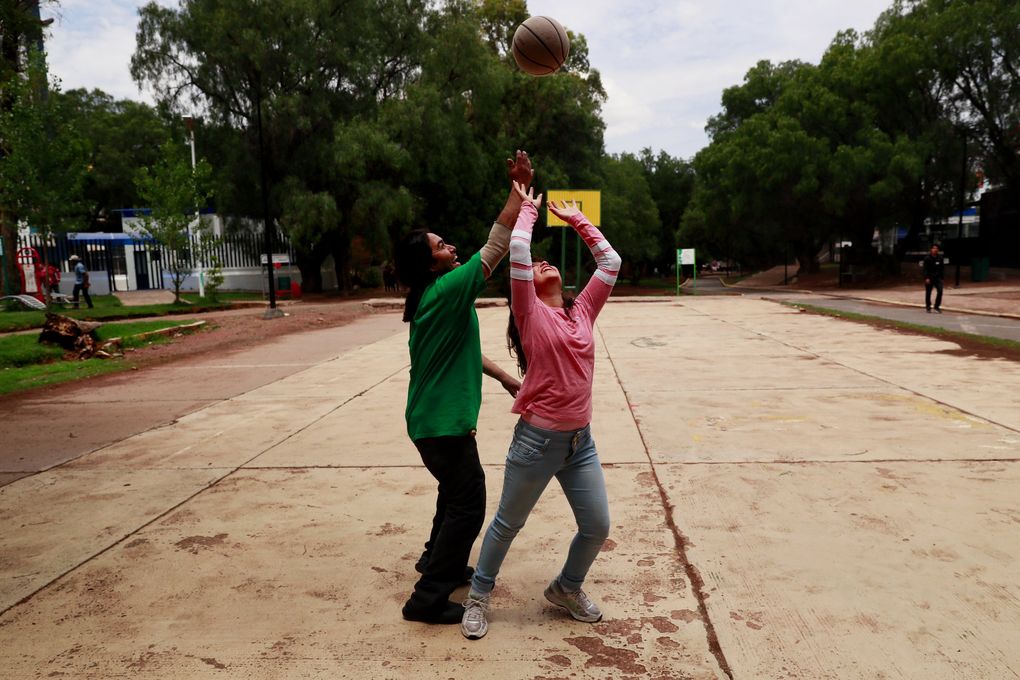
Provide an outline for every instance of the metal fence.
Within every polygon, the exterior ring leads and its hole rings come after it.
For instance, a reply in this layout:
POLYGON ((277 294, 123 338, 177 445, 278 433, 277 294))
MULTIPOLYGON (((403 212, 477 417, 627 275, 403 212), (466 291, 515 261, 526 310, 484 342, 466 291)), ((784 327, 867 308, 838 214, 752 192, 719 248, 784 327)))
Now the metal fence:
MULTIPOLYGON (((169 251, 152 238, 137 238, 121 233, 87 233, 83 232, 51 235, 33 234, 19 236, 18 249, 33 248, 43 263, 55 266, 68 274, 72 269, 67 259, 76 254, 90 272, 107 272, 111 292, 127 289, 165 288, 163 273, 183 259, 185 269, 195 269, 200 265, 208 269, 216 259, 223 270, 258 269, 262 267, 265 245, 262 233, 243 232, 224 235, 204 242, 196 235, 190 236, 190 247, 176 251, 169 251)), ((295 262, 296 255, 286 235, 277 232, 274 253, 288 255, 291 262, 295 262)))

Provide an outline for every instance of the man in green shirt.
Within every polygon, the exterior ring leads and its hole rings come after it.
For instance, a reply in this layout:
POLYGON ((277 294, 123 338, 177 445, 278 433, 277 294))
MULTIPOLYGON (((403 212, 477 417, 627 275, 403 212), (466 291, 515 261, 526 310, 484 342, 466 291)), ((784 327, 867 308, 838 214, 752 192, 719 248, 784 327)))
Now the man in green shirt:
POLYGON ((464 608, 448 599, 453 590, 469 580, 472 572, 466 563, 484 520, 485 500, 484 474, 478 456, 475 434, 481 401, 481 377, 483 373, 498 380, 514 396, 521 384, 481 354, 478 319, 473 305, 495 267, 508 251, 511 227, 516 223, 521 201, 512 187, 512 180, 529 186, 534 172, 525 151, 507 161, 511 184, 506 204, 491 229, 487 243, 463 265, 458 259, 456 247, 426 229, 414 230, 401 241, 396 252, 398 276, 408 289, 403 321, 410 322, 409 352, 411 361, 410 380, 405 416, 408 432, 425 465, 438 482, 438 495, 431 535, 415 568, 422 573, 402 611, 405 619, 430 623, 458 624, 464 608))

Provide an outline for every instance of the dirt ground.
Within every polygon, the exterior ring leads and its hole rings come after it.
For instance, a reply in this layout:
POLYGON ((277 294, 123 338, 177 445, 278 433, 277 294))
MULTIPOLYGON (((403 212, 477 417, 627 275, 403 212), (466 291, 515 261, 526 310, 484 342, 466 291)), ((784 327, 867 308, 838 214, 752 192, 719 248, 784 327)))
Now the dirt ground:
POLYGON ((273 338, 307 330, 342 326, 370 312, 364 305, 362 300, 346 300, 332 301, 323 300, 279 307, 287 316, 269 320, 262 319, 264 308, 256 307, 196 315, 196 319, 207 320, 207 325, 203 330, 185 337, 176 338, 173 342, 153 345, 126 353, 126 358, 136 365, 143 366, 204 356, 208 353, 242 349, 254 346, 273 338))

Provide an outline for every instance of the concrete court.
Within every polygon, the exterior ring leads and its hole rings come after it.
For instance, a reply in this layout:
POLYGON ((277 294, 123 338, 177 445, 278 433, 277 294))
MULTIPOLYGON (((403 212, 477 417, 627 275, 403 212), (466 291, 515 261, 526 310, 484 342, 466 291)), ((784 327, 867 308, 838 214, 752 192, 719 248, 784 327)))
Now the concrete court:
MULTIPOLYGON (((728 297, 610 303, 600 318, 594 426, 608 482, 614 530, 585 587, 603 606, 607 619, 592 626, 571 621, 546 605, 540 592, 559 566, 571 532, 569 508, 552 486, 513 547, 497 587, 488 638, 469 643, 456 630, 403 622, 399 615, 431 517, 434 488, 403 431, 401 414, 406 383, 406 330, 360 347, 0 489, 0 664, 4 677, 143 678, 621 678, 1020 678, 1020 587, 1016 579, 1020 514, 1020 364, 954 354, 955 345, 798 312, 771 302, 728 297)), ((512 425, 509 396, 487 381, 478 440, 488 476, 490 516, 499 496, 501 466, 512 425)), ((480 309, 485 353, 503 358, 504 309, 480 309)))

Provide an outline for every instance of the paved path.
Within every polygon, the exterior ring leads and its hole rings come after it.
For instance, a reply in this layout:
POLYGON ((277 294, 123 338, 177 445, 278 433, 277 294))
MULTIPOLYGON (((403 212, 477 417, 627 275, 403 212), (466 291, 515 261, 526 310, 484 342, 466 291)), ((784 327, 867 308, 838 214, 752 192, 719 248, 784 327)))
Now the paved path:
POLYGON ((783 295, 765 295, 766 298, 772 298, 848 312, 873 316, 943 329, 1004 339, 1020 342, 1020 318, 999 317, 960 312, 929 313, 922 307, 910 307, 819 295, 808 296, 792 294, 783 295))
MULTIPOLYGON (((398 326, 365 345, 349 341, 361 322, 304 338, 300 355, 308 365, 226 395, 205 395, 205 372, 173 377, 180 395, 209 402, 176 419, 0 488, 0 666, 10 678, 406 678, 840 678, 1020 678, 1020 589, 1016 577, 1020 515, 1020 364, 961 355, 950 341, 901 335, 748 298, 708 297, 608 304, 600 320, 593 428, 605 469, 613 517, 613 533, 592 571, 587 588, 606 610, 606 621, 591 626, 566 619, 546 605, 540 592, 558 568, 571 533, 569 508, 552 487, 517 540, 496 588, 489 637, 469 643, 455 629, 407 623, 398 618, 433 510, 434 488, 404 433, 401 416, 407 376, 405 327, 398 326), (315 345, 343 347, 329 356, 315 345)), ((490 515, 498 499, 502 461, 513 422, 505 392, 487 382, 478 437, 488 479, 490 515)), ((479 311, 486 353, 502 357, 505 309, 479 311)))

